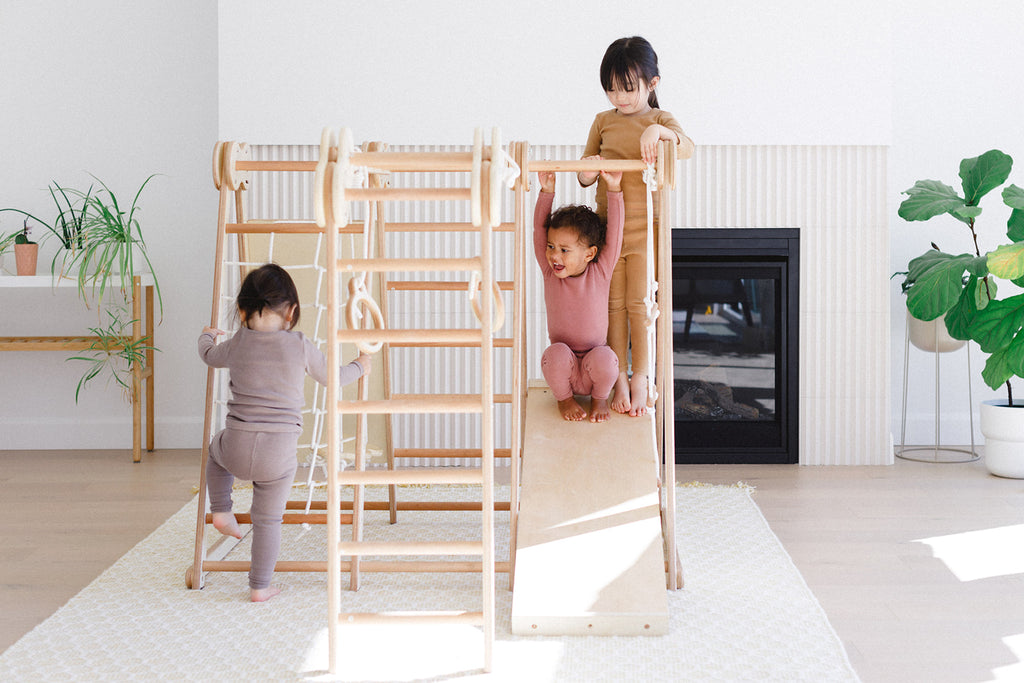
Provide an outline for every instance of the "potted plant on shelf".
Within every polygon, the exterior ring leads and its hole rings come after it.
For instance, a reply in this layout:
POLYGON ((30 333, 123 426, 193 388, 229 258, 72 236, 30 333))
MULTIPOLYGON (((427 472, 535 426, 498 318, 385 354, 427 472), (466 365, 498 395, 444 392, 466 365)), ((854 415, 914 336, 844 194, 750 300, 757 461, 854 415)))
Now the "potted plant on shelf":
POLYGON ((24 210, 15 208, 2 208, 0 212, 15 212, 35 221, 47 229, 49 233, 58 239, 60 247, 55 254, 51 263, 51 272, 58 277, 66 275, 69 264, 73 262, 76 251, 84 245, 84 233, 83 226, 89 198, 92 192, 92 187, 85 193, 63 187, 55 181, 47 188, 57 211, 57 215, 51 224, 24 210), (57 267, 57 260, 61 259, 61 267, 57 267), (69 193, 76 199, 69 197, 69 193))
POLYGON ((17 272, 18 276, 34 276, 36 272, 38 253, 38 244, 29 238, 30 229, 28 225, 28 219, 26 217, 22 230, 16 234, 14 242, 14 248, 16 260, 17 272))
POLYGON ((1014 293, 999 299, 997 291, 1000 279, 1005 288, 1024 286, 1024 189, 1012 184, 1002 189, 1002 202, 1011 209, 1007 224, 1007 243, 983 253, 979 245, 976 220, 982 212, 979 202, 985 195, 1006 183, 1012 168, 1012 158, 998 150, 991 150, 979 156, 962 160, 959 173, 963 197, 951 187, 937 180, 920 180, 902 194, 909 195, 899 206, 899 215, 907 221, 924 221, 946 213, 966 225, 973 243, 973 253, 950 254, 942 251, 932 242, 932 248, 909 262, 903 285, 909 313, 919 320, 929 321, 945 316, 945 324, 951 338, 976 342, 983 352, 990 354, 982 372, 984 382, 995 391, 1005 386, 1007 398, 982 402, 981 425, 985 439, 985 460, 989 471, 1000 476, 1024 478, 1024 403, 1014 402, 1011 379, 1024 376, 1024 294, 1014 293))

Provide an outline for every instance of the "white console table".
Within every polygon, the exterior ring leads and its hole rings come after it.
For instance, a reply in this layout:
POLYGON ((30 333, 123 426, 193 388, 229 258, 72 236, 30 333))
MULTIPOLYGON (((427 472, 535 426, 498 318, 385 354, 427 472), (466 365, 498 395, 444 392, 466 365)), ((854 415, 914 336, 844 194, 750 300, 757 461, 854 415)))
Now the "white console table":
MULTIPOLYGON (((133 462, 141 462, 143 430, 142 413, 142 392, 145 388, 145 435, 147 451, 154 451, 154 352, 150 349, 145 352, 145 368, 135 363, 132 368, 131 399, 133 414, 133 462)), ((134 277, 131 300, 133 325, 131 335, 123 338, 125 342, 135 342, 148 337, 148 345, 152 347, 154 338, 154 281, 151 274, 143 274, 134 277)), ((0 351, 80 351, 89 349, 97 336, 0 336, 0 351)), ((4 276, 0 277, 0 289, 17 288, 77 288, 77 280, 65 278, 56 281, 52 275, 20 276, 4 276)))

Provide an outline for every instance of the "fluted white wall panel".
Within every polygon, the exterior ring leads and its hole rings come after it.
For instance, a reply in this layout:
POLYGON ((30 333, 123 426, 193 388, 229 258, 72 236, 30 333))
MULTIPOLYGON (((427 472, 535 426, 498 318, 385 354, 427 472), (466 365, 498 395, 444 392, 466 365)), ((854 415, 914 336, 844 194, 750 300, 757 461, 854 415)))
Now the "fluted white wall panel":
MULTIPOLYGON (((672 208, 673 227, 797 227, 801 229, 800 354, 800 464, 891 464, 889 409, 889 343, 888 234, 885 193, 887 148, 882 146, 704 146, 681 165, 672 208)), ((393 392, 476 393, 479 389, 479 350, 426 348, 393 350, 393 392)), ((476 326, 467 295, 460 292, 433 293, 391 292, 388 300, 390 323, 396 327, 476 326)), ((479 443, 479 417, 459 415, 395 416, 396 447, 472 447, 479 443)), ((252 215, 263 218, 311 219, 310 174, 266 174, 255 174, 251 195, 252 215)), ((386 244, 390 257, 477 255, 480 238, 470 233, 390 233, 386 244)), ((526 292, 528 376, 540 378, 539 359, 547 340, 542 289, 532 253, 528 253, 526 292)), ((468 206, 453 201, 389 204, 387 221, 469 221, 468 206)), ((467 186, 466 173, 406 173, 393 175, 393 186, 467 186)), ((512 277, 513 241, 510 233, 495 233, 495 278, 506 281, 512 277)), ((571 175, 562 174, 556 189, 556 203, 594 203, 594 188, 580 188, 571 175)), ((256 158, 316 159, 317 147, 311 146, 256 146, 256 158)), ((511 350, 495 349, 495 393, 511 393, 511 350)), ((580 145, 532 146, 531 159, 578 159, 583 151, 580 145)), ((502 404, 496 409, 496 448, 509 446, 510 410, 502 404)), ((468 150, 468 146, 392 146, 395 151, 468 150)), ((502 220, 512 220, 512 192, 506 192, 502 220)), ((532 179, 527 212, 531 219, 537 184, 532 179)), ((393 277, 434 279, 435 275, 397 274, 393 277)), ((442 459, 410 464, 463 464, 442 459)), ((511 293, 504 294, 506 309, 511 310, 511 293)), ((507 324, 498 337, 512 336, 507 324)))

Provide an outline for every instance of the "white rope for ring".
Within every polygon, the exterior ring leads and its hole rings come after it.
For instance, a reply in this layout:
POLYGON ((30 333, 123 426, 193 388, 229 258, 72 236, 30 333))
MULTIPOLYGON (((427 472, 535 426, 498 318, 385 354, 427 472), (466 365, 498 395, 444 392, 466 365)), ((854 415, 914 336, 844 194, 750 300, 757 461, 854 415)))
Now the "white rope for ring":
POLYGON ((645 319, 648 344, 647 382, 648 392, 648 402, 653 403, 657 397, 657 389, 654 381, 656 369, 656 328, 655 323, 660 313, 657 305, 656 296, 658 285, 654 275, 654 235, 653 192, 658 190, 655 166, 648 163, 642 177, 646 185, 647 231, 647 243, 646 247, 647 261, 647 287, 644 301, 646 315, 645 319))

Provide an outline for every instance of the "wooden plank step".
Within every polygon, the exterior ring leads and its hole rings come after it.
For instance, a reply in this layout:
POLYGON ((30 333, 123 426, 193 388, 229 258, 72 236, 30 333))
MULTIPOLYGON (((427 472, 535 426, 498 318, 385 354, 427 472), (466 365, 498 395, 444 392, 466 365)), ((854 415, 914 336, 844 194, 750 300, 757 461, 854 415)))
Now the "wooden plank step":
POLYGON ((668 613, 657 473, 658 463, 653 414, 633 418, 615 413, 603 424, 563 421, 549 388, 539 385, 528 390, 511 626, 514 635, 660 635, 668 632, 668 613))

